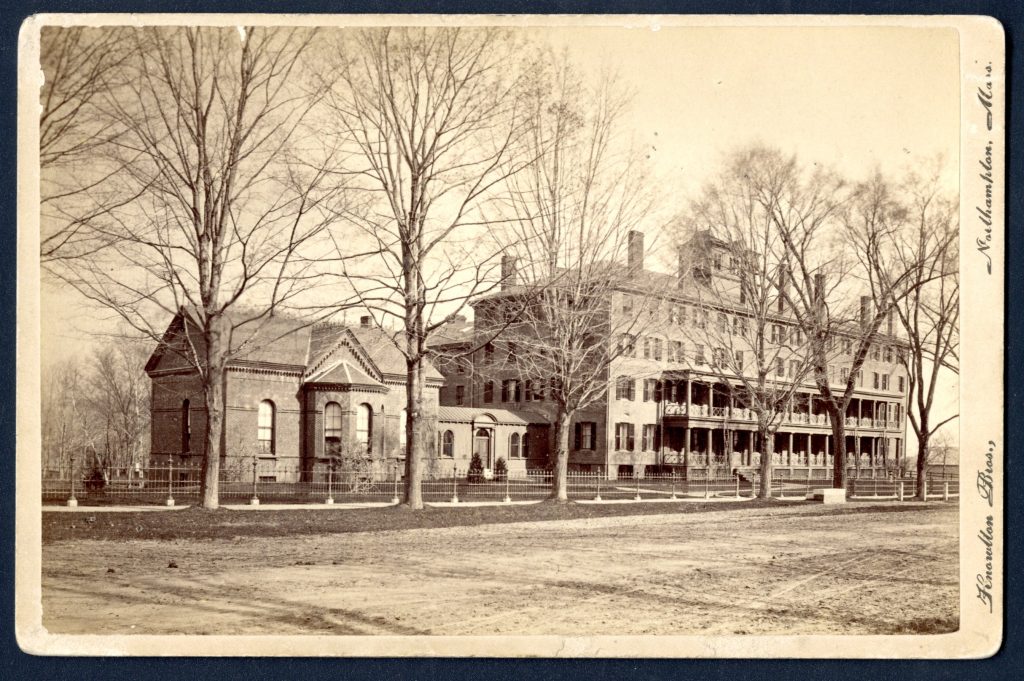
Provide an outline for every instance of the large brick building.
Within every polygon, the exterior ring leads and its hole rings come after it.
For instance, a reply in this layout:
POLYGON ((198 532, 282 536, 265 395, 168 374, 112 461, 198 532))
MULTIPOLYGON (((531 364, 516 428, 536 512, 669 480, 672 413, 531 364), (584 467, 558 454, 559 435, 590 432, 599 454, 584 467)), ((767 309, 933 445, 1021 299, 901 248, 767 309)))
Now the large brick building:
MULTIPOLYGON (((646 326, 642 337, 601 339, 607 343, 626 342, 629 349, 612 362, 603 398, 572 420, 569 459, 570 470, 606 472, 609 477, 639 475, 652 468, 683 473, 721 468, 734 471, 753 470, 760 458, 754 447, 756 424, 752 411, 742 408, 710 363, 717 348, 694 341, 693 324, 721 324, 725 330, 743 324, 747 313, 740 297, 719 297, 711 307, 690 276, 661 274, 644 268, 643 234, 632 232, 628 252, 629 283, 608 292, 607 308, 612 316, 638 309, 637 297, 655 295, 655 322, 646 326)), ((434 345, 445 381, 440 393, 441 404, 479 409, 497 408, 543 414, 550 423, 555 411, 542 386, 518 376, 515 364, 500 359, 516 349, 500 339, 487 343, 491 330, 499 327, 527 289, 516 281, 514 260, 503 262, 504 290, 474 302, 475 324, 459 318, 434 345)), ((891 321, 875 341, 857 380, 855 394, 846 417, 848 464, 855 474, 877 476, 901 464, 905 456, 906 374, 896 355, 902 350, 891 321)), ((829 422, 813 380, 802 383, 775 437, 774 463, 792 473, 828 477, 835 448, 829 422)), ((699 261, 705 289, 710 281, 722 281, 727 291, 736 266, 723 244, 703 233, 680 258, 699 261)), ((835 362, 828 368, 844 383, 852 360, 852 341, 839 336, 835 362)), ((770 329, 774 339, 795 331, 792 318, 781 311, 770 329)), ((547 466, 551 442, 546 448, 532 448, 530 466, 547 466)), ((792 382, 792 364, 781 361, 770 379, 792 382)))
MULTIPOLYGON (((323 324, 308 326, 290 319, 261 320, 256 334, 243 324, 234 334, 238 347, 227 367, 223 468, 225 479, 248 479, 255 460, 262 481, 295 482, 324 478, 332 458, 338 466, 360 466, 366 475, 380 479, 404 473, 406 404, 406 361, 390 335, 363 318, 358 326, 323 324)), ((145 366, 152 383, 151 465, 199 468, 205 451, 206 411, 199 376, 188 358, 198 335, 189 315, 183 311, 173 318, 162 341, 145 366)), ((425 410, 431 433, 436 433, 425 468, 427 476, 449 475, 453 469, 467 470, 473 451, 481 452, 484 465, 491 468, 503 457, 511 470, 524 469, 531 448, 528 424, 537 418, 500 409, 464 409, 452 406, 438 410, 438 392, 442 386, 442 375, 428 365, 425 410)))

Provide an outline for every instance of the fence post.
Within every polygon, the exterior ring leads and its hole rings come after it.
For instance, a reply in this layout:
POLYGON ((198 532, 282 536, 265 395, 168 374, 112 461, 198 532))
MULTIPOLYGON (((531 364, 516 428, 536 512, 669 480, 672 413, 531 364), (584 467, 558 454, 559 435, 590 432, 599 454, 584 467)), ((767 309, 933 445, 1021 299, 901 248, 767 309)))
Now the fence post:
POLYGON ((943 486, 943 501, 949 501, 949 485, 948 481, 944 481, 943 486))
POLYGON ((505 495, 503 499, 504 503, 511 503, 510 490, 510 471, 506 470, 505 475, 505 495))
POLYGON ((75 475, 74 466, 75 458, 73 455, 69 458, 70 468, 70 481, 71 485, 69 498, 65 501, 68 507, 78 507, 78 502, 75 493, 75 475))
POLYGON ((878 495, 877 478, 874 477, 872 478, 873 482, 873 497, 878 497, 878 495))
POLYGON ((169 457, 168 466, 168 494, 164 504, 169 507, 175 505, 175 501, 173 497, 173 474, 174 472, 173 459, 169 457))
POLYGON ((904 501, 904 483, 902 480, 898 482, 898 501, 904 501))
POLYGON ((397 461, 394 467, 393 494, 392 498, 391 503, 396 505, 399 503, 398 486, 398 479, 399 465, 397 461))
POLYGON ((634 501, 640 501, 641 499, 640 490, 639 475, 634 475, 635 483, 635 492, 634 501))
POLYGON ((740 477, 738 471, 735 475, 735 498, 739 499, 740 495, 740 477))
POLYGON ((704 498, 706 499, 710 498, 710 493, 709 486, 710 470, 706 468, 705 473, 705 481, 704 498))
POLYGON ((328 466, 328 473, 329 477, 328 482, 328 495, 325 501, 325 504, 334 504, 333 493, 333 481, 334 463, 332 459, 328 466))
POLYGON ((928 480, 926 476, 925 476, 922 482, 923 486, 923 496, 922 500, 927 502, 928 492, 928 480))
POLYGON ((597 483, 596 493, 593 501, 601 501, 601 486, 602 474, 600 470, 596 473, 597 483))
POLYGON ((451 503, 455 504, 459 503, 457 491, 457 481, 458 475, 457 468, 453 466, 453 495, 451 499, 451 503))
POLYGON ((671 495, 670 500, 677 500, 676 491, 676 473, 674 469, 672 473, 671 491, 671 495))
POLYGON ((252 496, 248 503, 251 505, 259 505, 260 502, 257 493, 257 472, 258 462, 256 457, 254 454, 252 465, 253 472, 252 477, 252 496))

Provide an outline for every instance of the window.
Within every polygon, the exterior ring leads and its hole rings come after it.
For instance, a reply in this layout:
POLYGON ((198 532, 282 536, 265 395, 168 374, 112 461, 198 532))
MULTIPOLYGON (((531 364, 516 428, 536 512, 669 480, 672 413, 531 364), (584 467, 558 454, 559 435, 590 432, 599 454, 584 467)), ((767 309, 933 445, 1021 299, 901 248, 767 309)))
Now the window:
POLYGON ((882 374, 881 379, 882 380, 881 389, 887 391, 889 390, 889 374, 882 374))
POLYGON ((701 344, 697 344, 695 348, 695 356, 694 358, 695 364, 700 365, 706 364, 706 361, 704 351, 704 346, 701 344))
POLYGON ((645 337, 643 340, 643 359, 650 359, 652 354, 651 349, 651 338, 645 337))
POLYGON ((450 429, 443 432, 441 439, 441 456, 448 458, 454 458, 454 433, 450 429))
POLYGON ((790 360, 789 365, 789 378, 795 378, 799 368, 799 360, 790 360))
POLYGON ((785 375, 784 359, 777 357, 775 361, 776 366, 775 369, 776 376, 780 377, 785 375))
POLYGON ((260 453, 266 455, 273 455, 275 451, 275 407, 273 402, 269 400, 264 400, 259 403, 258 412, 258 444, 260 453))
POLYGON ((633 309, 632 299, 628 296, 624 296, 622 304, 622 311, 623 315, 629 315, 632 313, 633 309))
POLYGON ((502 381, 501 388, 501 402, 510 402, 510 384, 513 382, 507 379, 502 381))
POLYGON ((461 357, 455 360, 456 372, 459 376, 465 374, 465 364, 461 357))
POLYGON ((728 329, 728 317, 726 313, 719 312, 717 318, 718 322, 717 323, 718 332, 721 334, 727 333, 728 329))
POLYGON ((654 385, 654 402, 661 402, 663 398, 663 385, 661 380, 655 380, 654 385))
POLYGON ((342 410, 340 404, 336 402, 329 402, 325 405, 324 412, 324 430, 325 454, 328 456, 339 456, 340 452, 342 435, 342 410))
POLYGON ((596 422, 577 422, 575 425, 575 449, 580 450, 593 450, 596 437, 596 422))
POLYGON ((685 361, 683 345, 682 341, 674 340, 670 342, 669 361, 671 362, 680 363, 685 361))
POLYGON ((633 379, 626 377, 619 377, 616 381, 616 399, 634 400, 635 396, 635 383, 633 379))
POLYGON ((899 363, 905 364, 906 360, 905 350, 901 347, 897 347, 896 352, 896 358, 899 363))
POLYGON ((680 322, 680 311, 678 305, 671 305, 669 309, 669 322, 673 325, 678 325, 680 322))
POLYGON ((653 338, 653 359, 657 361, 662 361, 662 340, 659 338, 653 338))
POLYGON ((190 401, 186 399, 182 402, 181 425, 181 449, 182 453, 190 452, 191 427, 190 412, 190 401))
POLYGON ((520 435, 517 433, 511 433, 509 441, 509 458, 520 458, 520 435))
POLYGON ((737 371, 742 371, 744 367, 744 354, 742 350, 735 350, 735 363, 737 371))
POLYGON ((635 431, 634 424, 630 423, 616 423, 615 448, 618 450, 626 450, 633 451, 635 448, 635 431))
POLYGON ((712 365, 716 367, 723 368, 726 366, 727 362, 726 363, 727 352, 725 348, 712 348, 712 365))
POLYGON ((455 399, 456 405, 461 406, 464 404, 465 398, 465 385, 457 385, 455 388, 455 399))
POLYGON ((514 343, 509 343, 508 348, 508 363, 515 363, 517 356, 517 345, 514 343))
POLYGON ((901 394, 905 392, 905 379, 903 376, 899 376, 898 379, 898 390, 901 394))
POLYGON ((644 424, 642 432, 642 451, 656 451, 659 447, 658 428, 656 424, 644 424))
POLYGON ((777 344, 782 342, 782 327, 777 324, 771 324, 770 335, 771 342, 777 344))
POLYGON ((529 458, 529 437, 528 433, 523 433, 521 441, 521 457, 525 459, 529 458))
POLYGON ((484 362, 489 364, 493 362, 494 354, 494 347, 492 343, 487 343, 484 348, 484 362))
POLYGON ((880 347, 876 345, 871 347, 871 357, 873 361, 880 361, 880 347))
POLYGON ((624 356, 632 357, 635 356, 636 348, 636 342, 635 337, 629 334, 622 334, 620 338, 620 345, 619 352, 624 356))
POLYGON ((879 374, 876 372, 872 372, 873 380, 873 388, 875 389, 879 389, 880 387, 880 381, 879 374))
POLYGON ((848 338, 844 338, 842 343, 843 353, 846 354, 852 354, 853 348, 852 340, 848 338))
POLYGON ((859 370, 857 373, 857 385, 859 386, 863 386, 864 380, 864 374, 863 370, 859 370))
POLYGON ((529 379, 525 380, 524 393, 524 401, 528 402, 533 400, 533 381, 529 379))
POLYGON ((400 450, 404 453, 406 448, 407 438, 406 430, 408 421, 408 411, 404 407, 399 414, 399 440, 400 450))
POLYGON ((494 381, 489 380, 484 383, 483 402, 488 404, 493 402, 494 394, 494 381))
POLYGON ((695 323, 698 328, 703 329, 707 328, 709 313, 705 310, 695 310, 695 323))
POLYGON ((722 256, 719 252, 713 255, 713 265, 715 269, 722 269, 722 256))
POLYGON ((848 382, 849 374, 849 369, 845 367, 841 369, 841 380, 844 385, 848 382))
POLYGON ((654 379, 644 379, 643 384, 643 401, 645 402, 654 400, 657 401, 657 381, 654 379))
POLYGON ((887 363, 893 363, 893 350, 892 346, 884 346, 884 361, 887 363))
POLYGON ((367 452, 372 451, 372 410, 369 404, 363 403, 357 406, 356 413, 356 442, 367 452))

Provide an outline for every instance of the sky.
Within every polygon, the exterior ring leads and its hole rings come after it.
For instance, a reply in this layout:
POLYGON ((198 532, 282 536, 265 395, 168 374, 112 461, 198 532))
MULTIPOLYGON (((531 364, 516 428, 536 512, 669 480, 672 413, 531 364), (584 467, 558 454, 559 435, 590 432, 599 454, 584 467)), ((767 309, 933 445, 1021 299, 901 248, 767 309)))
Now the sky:
MULTIPOLYGON (((803 162, 828 164, 855 180, 878 168, 892 175, 941 153, 950 162, 949 186, 956 187, 959 143, 959 68, 958 37, 954 29, 915 27, 664 27, 658 28, 537 28, 530 31, 535 41, 565 48, 584 69, 614 68, 635 94, 625 124, 635 143, 645 147, 659 179, 664 211, 680 210, 717 168, 724 153, 756 140, 796 154, 803 162)), ((43 284, 43 365, 59 359, 71 347, 77 352, 96 344, 95 332, 111 329, 111 313, 88 308, 75 294, 43 284)), ((946 406, 955 406, 957 385, 952 378, 943 389, 946 406)))

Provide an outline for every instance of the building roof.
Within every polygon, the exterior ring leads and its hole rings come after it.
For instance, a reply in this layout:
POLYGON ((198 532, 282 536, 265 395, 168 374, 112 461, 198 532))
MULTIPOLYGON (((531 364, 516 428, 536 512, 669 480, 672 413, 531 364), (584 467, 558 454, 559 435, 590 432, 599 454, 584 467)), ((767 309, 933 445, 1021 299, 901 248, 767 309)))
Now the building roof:
POLYGON ((547 425, 550 421, 537 413, 526 411, 515 411, 502 409, 444 406, 439 406, 438 411, 438 421, 453 423, 471 423, 490 420, 500 425, 523 425, 538 424, 547 425))
POLYGON ((455 344, 472 342, 474 335, 474 323, 462 315, 457 315, 437 329, 430 336, 427 342, 428 347, 440 347, 455 344))
MULTIPOLYGON (((327 322, 312 324, 302 320, 281 316, 252 320, 243 313, 234 313, 230 318, 235 330, 232 336, 233 362, 292 367, 307 370, 307 382, 353 383, 379 385, 384 376, 404 376, 407 369, 405 357, 395 344, 392 334, 377 327, 357 327, 327 322), (350 352, 331 356, 344 345, 350 352), (357 361, 352 361, 348 354, 356 356, 357 361)), ((187 311, 183 309, 173 319, 164 338, 147 363, 147 372, 155 369, 172 338, 183 328, 187 311)), ((442 376, 428 361, 425 374, 427 379, 442 380, 442 376)))

